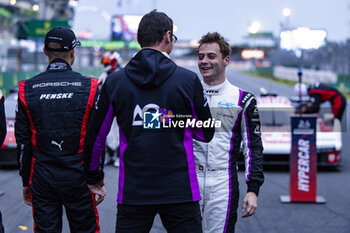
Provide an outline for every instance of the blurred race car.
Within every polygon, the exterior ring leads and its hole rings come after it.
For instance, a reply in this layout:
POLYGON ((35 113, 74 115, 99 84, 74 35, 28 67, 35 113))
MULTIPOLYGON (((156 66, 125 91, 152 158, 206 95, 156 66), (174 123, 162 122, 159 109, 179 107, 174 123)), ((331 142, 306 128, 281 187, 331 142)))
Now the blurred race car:
POLYGON ((18 89, 10 89, 10 94, 6 96, 5 101, 5 111, 7 128, 7 132, 6 137, 0 151, 0 165, 12 165, 17 166, 17 161, 16 144, 14 132, 15 115, 15 111, 17 102, 18 94, 18 89))
MULTIPOLYGON (((278 96, 274 94, 264 94, 257 98, 257 105, 260 113, 261 123, 261 133, 264 149, 264 164, 269 165, 278 165, 289 164, 289 156, 291 153, 291 129, 290 116, 295 113, 295 105, 287 98, 282 96, 278 96)), ((316 137, 317 159, 319 166, 339 167, 341 159, 342 141, 341 124, 338 119, 334 119, 329 114, 325 114, 323 118, 319 117, 317 119, 317 132, 316 137)))

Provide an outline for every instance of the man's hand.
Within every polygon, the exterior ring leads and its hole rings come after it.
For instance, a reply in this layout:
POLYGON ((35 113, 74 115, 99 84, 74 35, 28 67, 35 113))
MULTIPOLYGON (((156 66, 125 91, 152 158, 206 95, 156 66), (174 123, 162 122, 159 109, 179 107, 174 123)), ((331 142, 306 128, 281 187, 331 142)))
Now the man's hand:
POLYGON ((306 104, 296 107, 295 112, 295 113, 300 114, 304 113, 307 109, 307 105, 306 104))
POLYGON ((30 188, 28 185, 27 187, 23 187, 23 199, 25 204, 31 206, 32 208, 32 201, 30 188))
POLYGON ((102 179, 101 181, 94 185, 88 185, 88 187, 92 193, 93 193, 97 196, 96 205, 98 205, 103 201, 106 194, 106 191, 104 186, 104 182, 102 179))
POLYGON ((257 195, 253 192, 248 192, 245 196, 243 201, 242 212, 243 213, 242 218, 245 218, 254 215, 256 211, 257 207, 257 195))

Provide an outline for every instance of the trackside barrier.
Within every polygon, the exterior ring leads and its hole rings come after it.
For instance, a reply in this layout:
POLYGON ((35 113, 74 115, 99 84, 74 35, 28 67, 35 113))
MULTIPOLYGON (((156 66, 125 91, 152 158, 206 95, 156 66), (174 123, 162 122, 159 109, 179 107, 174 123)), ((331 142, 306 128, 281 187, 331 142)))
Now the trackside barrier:
MULTIPOLYGON (((337 81, 337 74, 331 71, 307 69, 303 68, 303 82, 311 84, 315 82, 332 83, 336 83, 337 81)), ((273 75, 274 77, 286 80, 294 81, 298 81, 298 80, 295 74, 297 74, 298 70, 298 68, 285 67, 281 66, 274 66, 273 69, 273 75)))
POLYGON ((317 160, 316 137, 317 117, 314 115, 300 115, 291 117, 291 129, 292 139, 290 159, 290 196, 280 196, 281 203, 293 203, 300 202, 324 204, 327 201, 322 197, 317 195, 317 160))
MULTIPOLYGON (((43 71, 39 71, 37 72, 1 72, 0 75, 0 88, 5 96, 8 94, 10 89, 14 87, 18 87, 18 82, 28 79, 38 74, 43 71)), ((84 75, 89 77, 93 77, 97 78, 103 73, 103 69, 89 69, 85 70, 74 70, 84 75)))

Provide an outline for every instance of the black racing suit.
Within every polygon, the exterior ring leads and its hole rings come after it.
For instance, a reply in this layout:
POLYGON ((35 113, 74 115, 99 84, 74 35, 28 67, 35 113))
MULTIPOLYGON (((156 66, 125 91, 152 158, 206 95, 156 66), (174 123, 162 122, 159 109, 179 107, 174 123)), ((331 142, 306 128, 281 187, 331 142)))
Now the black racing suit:
POLYGON ((84 140, 89 117, 94 101, 98 80, 86 77, 72 71, 70 66, 65 61, 57 59, 50 63, 46 71, 28 80, 19 82, 18 109, 16 113, 15 133, 20 164, 20 172, 24 187, 30 186, 32 197, 34 224, 34 232, 61 232, 62 226, 62 204, 65 208, 71 231, 85 233, 100 232, 98 217, 94 196, 88 188, 83 169, 84 140))
POLYGON ((334 116, 334 118, 338 118, 340 121, 342 118, 342 116, 346 107, 346 99, 342 93, 341 93, 335 88, 322 83, 317 83, 309 86, 308 90, 308 94, 311 98, 311 103, 304 106, 303 107, 303 113, 318 113, 320 109, 320 104, 326 101, 330 101, 332 106, 332 112, 334 116))

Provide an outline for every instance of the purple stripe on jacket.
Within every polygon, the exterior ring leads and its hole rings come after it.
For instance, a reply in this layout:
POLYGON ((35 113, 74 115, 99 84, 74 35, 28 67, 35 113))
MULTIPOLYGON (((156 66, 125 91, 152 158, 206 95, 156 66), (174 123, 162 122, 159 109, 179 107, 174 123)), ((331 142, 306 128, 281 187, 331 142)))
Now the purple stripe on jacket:
POLYGON ((193 146, 193 141, 192 132, 191 128, 185 128, 184 140, 183 143, 186 153, 188 166, 188 170, 191 187, 193 201, 197 201, 201 200, 198 181, 197 179, 196 168, 194 159, 193 146))
POLYGON ((243 108, 245 107, 241 105, 241 101, 243 96, 243 92, 240 88, 239 91, 239 98, 238 105, 242 108, 243 108))
POLYGON ((225 225, 224 229, 224 233, 226 233, 230 216, 231 203, 232 197, 232 175, 231 171, 232 163, 232 152, 234 148, 233 147, 233 143, 235 135, 234 132, 240 120, 242 113, 243 109, 238 115, 237 119, 234 126, 232 130, 232 136, 230 142, 230 150, 228 155, 229 157, 229 170, 228 168, 229 174, 229 195, 227 212, 226 217, 225 225))
POLYGON ((105 144, 106 138, 109 132, 114 117, 113 112, 113 107, 110 105, 109 109, 106 115, 99 132, 97 136, 92 149, 92 153, 90 165, 90 171, 93 171, 97 169, 100 164, 100 159, 102 155, 105 144))
POLYGON ((124 179, 125 175, 124 156, 124 152, 127 146, 127 140, 120 126, 118 124, 119 128, 119 143, 120 141, 119 150, 120 158, 119 175, 118 190, 117 203, 122 205, 123 197, 124 179))
MULTIPOLYGON (((194 127, 193 130, 192 128, 194 134, 194 138, 200 141, 205 141, 204 133, 203 132, 201 128, 194 127)), ((195 118, 197 122, 198 120, 198 116, 195 110, 193 102, 191 102, 192 113, 192 117, 194 120, 195 118)))

